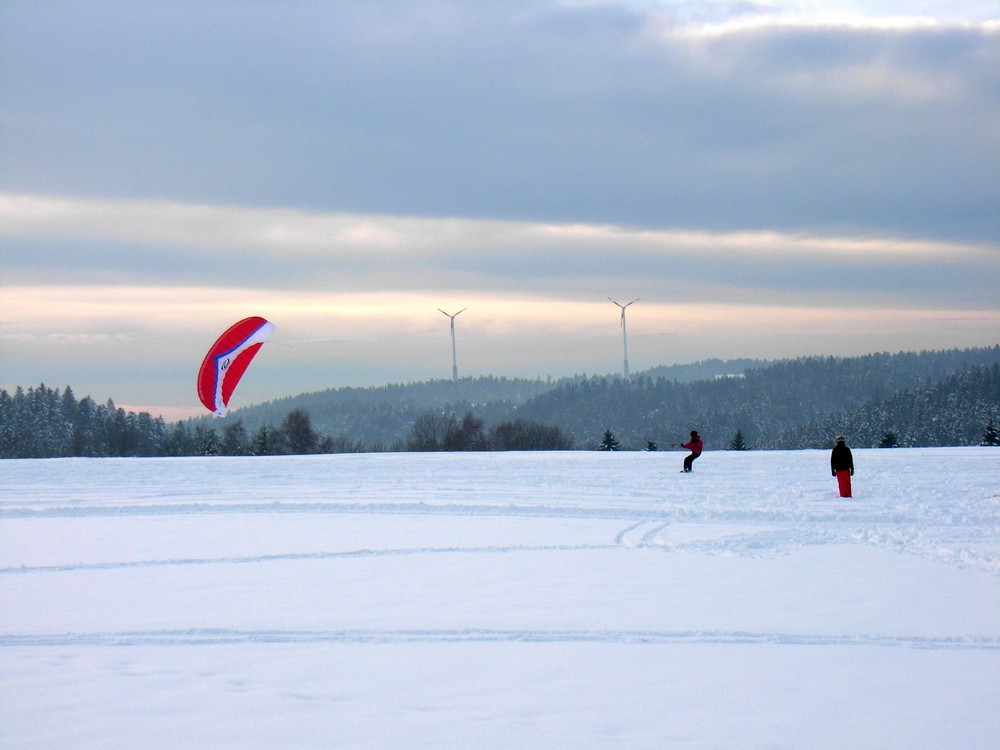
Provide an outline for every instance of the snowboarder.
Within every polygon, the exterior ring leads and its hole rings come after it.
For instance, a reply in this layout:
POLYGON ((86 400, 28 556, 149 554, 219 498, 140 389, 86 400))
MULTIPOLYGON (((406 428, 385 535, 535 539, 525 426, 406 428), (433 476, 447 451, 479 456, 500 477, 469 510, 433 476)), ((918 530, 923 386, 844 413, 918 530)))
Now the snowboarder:
POLYGON ((852 498, 851 479, 854 473, 854 468, 852 452, 846 444, 844 436, 837 436, 836 444, 831 453, 831 474, 837 478, 841 498, 852 498))
POLYGON ((691 438, 689 442, 682 445, 681 447, 690 450, 691 454, 685 457, 683 464, 683 472, 691 472, 693 461, 699 457, 703 448, 702 440, 696 431, 690 431, 691 438))

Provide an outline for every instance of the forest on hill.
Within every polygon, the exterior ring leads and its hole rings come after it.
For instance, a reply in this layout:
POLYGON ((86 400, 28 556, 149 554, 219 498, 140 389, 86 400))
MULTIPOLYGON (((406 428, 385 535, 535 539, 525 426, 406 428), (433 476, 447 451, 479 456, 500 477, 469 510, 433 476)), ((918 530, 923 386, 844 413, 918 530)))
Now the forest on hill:
POLYGON ((685 441, 690 430, 698 429, 709 449, 727 448, 738 431, 749 448, 788 449, 829 447, 837 434, 843 433, 858 447, 878 447, 886 433, 894 433, 900 446, 976 445, 989 422, 1000 423, 1000 348, 874 355, 851 358, 815 357, 783 361, 735 374, 685 384, 663 378, 636 377, 627 382, 617 378, 596 378, 564 384, 521 405, 514 414, 528 414, 542 422, 556 424, 579 441, 596 442, 607 429, 612 431, 624 447, 640 449, 652 442, 662 448, 685 441))
MULTIPOLYGON (((488 425, 496 426, 510 419, 535 421, 530 414, 516 413, 518 406, 560 386, 589 380, 587 374, 555 380, 484 377, 441 380, 363 388, 357 387, 336 388, 294 396, 234 410, 223 420, 222 425, 238 419, 251 434, 265 425, 278 425, 290 411, 301 410, 309 414, 316 429, 323 434, 345 437, 370 449, 404 450, 411 440, 413 425, 424 415, 434 414, 443 419, 452 414, 460 419, 469 412, 488 425)), ((742 371, 749 366, 766 366, 763 360, 729 360, 711 359, 696 363, 658 367, 642 375, 653 374, 683 383, 742 371)), ((212 417, 205 417, 198 423, 211 424, 212 417)))
POLYGON ((758 360, 719 360, 657 368, 635 374, 627 381, 618 376, 580 376, 556 381, 474 378, 362 389, 345 387, 236 410, 228 419, 239 419, 251 429, 277 422, 292 409, 305 409, 321 433, 347 436, 371 446, 405 449, 414 423, 428 413, 458 419, 469 413, 491 425, 515 419, 556 426, 580 448, 597 448, 605 431, 611 430, 624 448, 644 449, 652 442, 662 449, 683 441, 690 429, 699 429, 711 448, 726 448, 738 430, 750 448, 789 448, 820 447, 839 432, 850 433, 859 445, 878 445, 884 432, 895 431, 903 445, 974 444, 990 418, 1000 424, 1000 395, 990 393, 988 372, 979 374, 988 381, 950 382, 948 378, 975 368, 988 368, 1000 363, 1000 346, 985 348, 874 354, 851 358, 809 357, 773 362, 758 360), (976 392, 965 399, 954 393, 952 401, 971 401, 948 423, 966 425, 961 433, 944 426, 948 407, 939 388, 976 392), (934 427, 933 435, 913 424, 913 414, 923 413, 934 427))
POLYGON ((43 385, 0 392, 0 457, 207 455, 249 455, 396 450, 535 450, 601 447, 609 432, 620 449, 666 449, 684 441, 691 428, 701 431, 708 450, 731 448, 734 442, 749 449, 827 448, 836 434, 844 433, 856 447, 973 445, 991 441, 1000 422, 1000 346, 973 349, 869 355, 849 358, 809 357, 774 362, 717 360, 650 370, 629 378, 583 375, 556 381, 493 378, 470 378, 368 388, 331 389, 240 409, 221 419, 207 417, 168 425, 162 419, 77 397, 69 386, 61 391, 43 385))

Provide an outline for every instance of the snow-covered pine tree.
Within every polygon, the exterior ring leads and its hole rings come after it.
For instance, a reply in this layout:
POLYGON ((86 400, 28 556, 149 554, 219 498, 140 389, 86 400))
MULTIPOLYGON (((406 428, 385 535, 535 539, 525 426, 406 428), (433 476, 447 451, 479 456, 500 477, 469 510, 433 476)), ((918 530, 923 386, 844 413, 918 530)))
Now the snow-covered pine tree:
POLYGON ((599 450, 612 451, 620 450, 620 443, 609 428, 604 433, 599 450))
POLYGON ((740 451, 744 451, 749 450, 741 431, 738 429, 728 448, 729 450, 740 451))
POLYGON ((893 431, 886 431, 881 438, 879 445, 880 448, 895 448, 899 446, 899 442, 897 434, 893 431))

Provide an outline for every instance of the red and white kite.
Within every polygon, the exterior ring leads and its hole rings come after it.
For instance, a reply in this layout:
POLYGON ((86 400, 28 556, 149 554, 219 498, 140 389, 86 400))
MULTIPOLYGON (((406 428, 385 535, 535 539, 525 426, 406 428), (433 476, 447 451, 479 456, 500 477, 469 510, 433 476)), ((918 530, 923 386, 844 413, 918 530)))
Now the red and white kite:
POLYGON ((218 416, 226 416, 231 396, 247 368, 275 326, 262 317, 250 317, 236 323, 223 333, 207 353, 200 368, 197 385, 199 398, 204 406, 218 416))

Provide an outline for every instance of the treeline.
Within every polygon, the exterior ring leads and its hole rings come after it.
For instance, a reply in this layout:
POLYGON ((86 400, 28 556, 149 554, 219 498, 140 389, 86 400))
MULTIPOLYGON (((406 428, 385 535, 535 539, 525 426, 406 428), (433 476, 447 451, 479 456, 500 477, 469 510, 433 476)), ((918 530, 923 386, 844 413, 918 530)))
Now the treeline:
POLYGON ((969 445, 998 445, 997 428, 1000 423, 1000 363, 989 367, 976 366, 953 374, 939 382, 900 391, 886 398, 878 398, 854 408, 844 410, 783 436, 782 443, 795 445, 824 446, 832 434, 849 433, 854 445, 861 447, 919 447, 969 445))
MULTIPOLYGON (((317 430, 330 435, 350 435, 370 445, 404 446, 409 443, 411 426, 418 418, 430 412, 461 415, 470 412, 492 425, 522 420, 559 424, 528 413, 514 413, 520 405, 559 386, 589 380, 585 374, 558 379, 529 379, 485 376, 369 387, 343 387, 302 394, 238 409, 230 413, 226 420, 242 420, 248 430, 253 431, 263 424, 275 424, 293 409, 302 409, 309 413, 317 430)), ((657 367, 648 374, 680 382, 709 378, 726 373, 741 372, 748 367, 763 367, 769 363, 758 360, 722 360, 715 359, 691 364, 657 367)), ((585 442, 590 436, 576 435, 577 442, 585 442)))
POLYGON ((70 456, 147 456, 164 455, 171 440, 171 431, 162 418, 155 418, 147 413, 136 414, 117 408, 111 400, 102 406, 89 397, 78 400, 70 387, 61 392, 43 385, 25 390, 18 386, 13 395, 0 389, 0 458, 24 458, 70 456))
POLYGON ((605 430, 611 429, 624 448, 643 449, 651 443, 664 447, 684 441, 690 429, 699 429, 708 449, 725 449, 738 433, 750 449, 794 449, 828 447, 830 439, 842 431, 859 447, 878 447, 885 431, 895 431, 902 445, 978 445, 988 422, 1000 423, 1000 399, 995 384, 1000 348, 875 355, 843 359, 828 357, 802 358, 699 382, 682 383, 664 378, 593 378, 563 384, 520 405, 513 414, 558 425, 584 447, 595 447, 605 430))
MULTIPOLYGON (((0 389, 0 458, 214 456, 306 455, 310 454, 376 452, 388 449, 380 444, 368 444, 356 439, 323 435, 314 428, 309 414, 300 408, 287 413, 276 426, 263 424, 251 432, 240 420, 226 420, 218 431, 210 421, 190 420, 170 424, 146 412, 134 413, 115 406, 111 400, 102 406, 89 397, 78 400, 70 387, 62 391, 43 385, 25 390, 18 386, 13 395, 0 389)), ((557 428, 519 419, 487 428, 483 420, 470 412, 460 419, 455 413, 428 412, 414 420, 407 440, 390 446, 392 450, 433 451, 483 450, 560 450, 572 448, 572 440, 557 428)))
POLYGON ((62 392, 43 386, 0 393, 0 457, 99 456, 267 455, 344 452, 468 450, 560 450, 575 446, 584 449, 600 448, 609 431, 624 450, 665 449, 685 441, 691 428, 700 431, 708 448, 791 449, 828 447, 833 436, 843 433, 855 447, 976 445, 986 441, 987 427, 1000 424, 1000 346, 966 350, 872 355, 850 358, 814 357, 785 361, 719 374, 736 363, 709 362, 715 377, 695 382, 639 374, 631 379, 582 376, 557 382, 485 378, 321 392, 239 410, 224 419, 204 418, 168 425, 162 419, 75 397, 69 386, 62 392))
POLYGON ((313 429, 308 414, 301 411, 290 412, 276 427, 262 426, 251 435, 239 421, 227 423, 219 433, 208 423, 189 421, 169 425, 160 417, 154 417, 146 412, 135 413, 115 406, 111 400, 102 405, 87 397, 78 400, 69 385, 62 391, 42 385, 25 390, 18 386, 13 395, 0 389, 0 458, 205 456, 212 455, 270 455, 358 451, 364 447, 322 436, 313 429))
POLYGON ((487 429, 483 420, 469 411, 460 420, 455 413, 437 413, 429 412, 417 418, 411 428, 407 449, 413 451, 490 451, 571 450, 575 442, 559 428, 525 420, 502 423, 487 429))
MULTIPOLYGON (((816 442, 805 428, 819 424, 868 404, 936 384, 972 367, 989 367, 1000 361, 1000 346, 982 348, 925 352, 881 353, 849 358, 811 357, 775 362, 755 360, 716 360, 649 370, 626 381, 619 377, 581 375, 555 381, 483 377, 368 388, 342 388, 301 395, 234 411, 226 420, 242 420, 250 432, 265 424, 276 424, 293 408, 308 411, 318 431, 335 435, 347 435, 370 446, 386 445, 402 451, 409 445, 413 423, 427 413, 463 415, 470 412, 492 425, 519 421, 555 425, 580 448, 598 448, 605 430, 612 429, 624 449, 644 449, 652 442, 664 449, 685 439, 690 429, 700 429, 710 449, 725 448, 739 430, 748 448, 812 448, 816 442)), ((989 404, 978 405, 975 418, 985 416, 989 404)))
POLYGON ((346 387, 299 395, 236 410, 222 421, 241 420, 252 431, 265 424, 276 424, 291 410, 302 409, 310 415, 317 430, 330 435, 350 435, 372 446, 386 446, 398 450, 405 449, 410 440, 411 427, 417 419, 428 413, 463 415, 470 411, 490 424, 497 424, 511 418, 511 412, 519 404, 553 387, 550 381, 538 379, 517 379, 490 377, 478 377, 405 384, 392 384, 369 388, 346 387))

